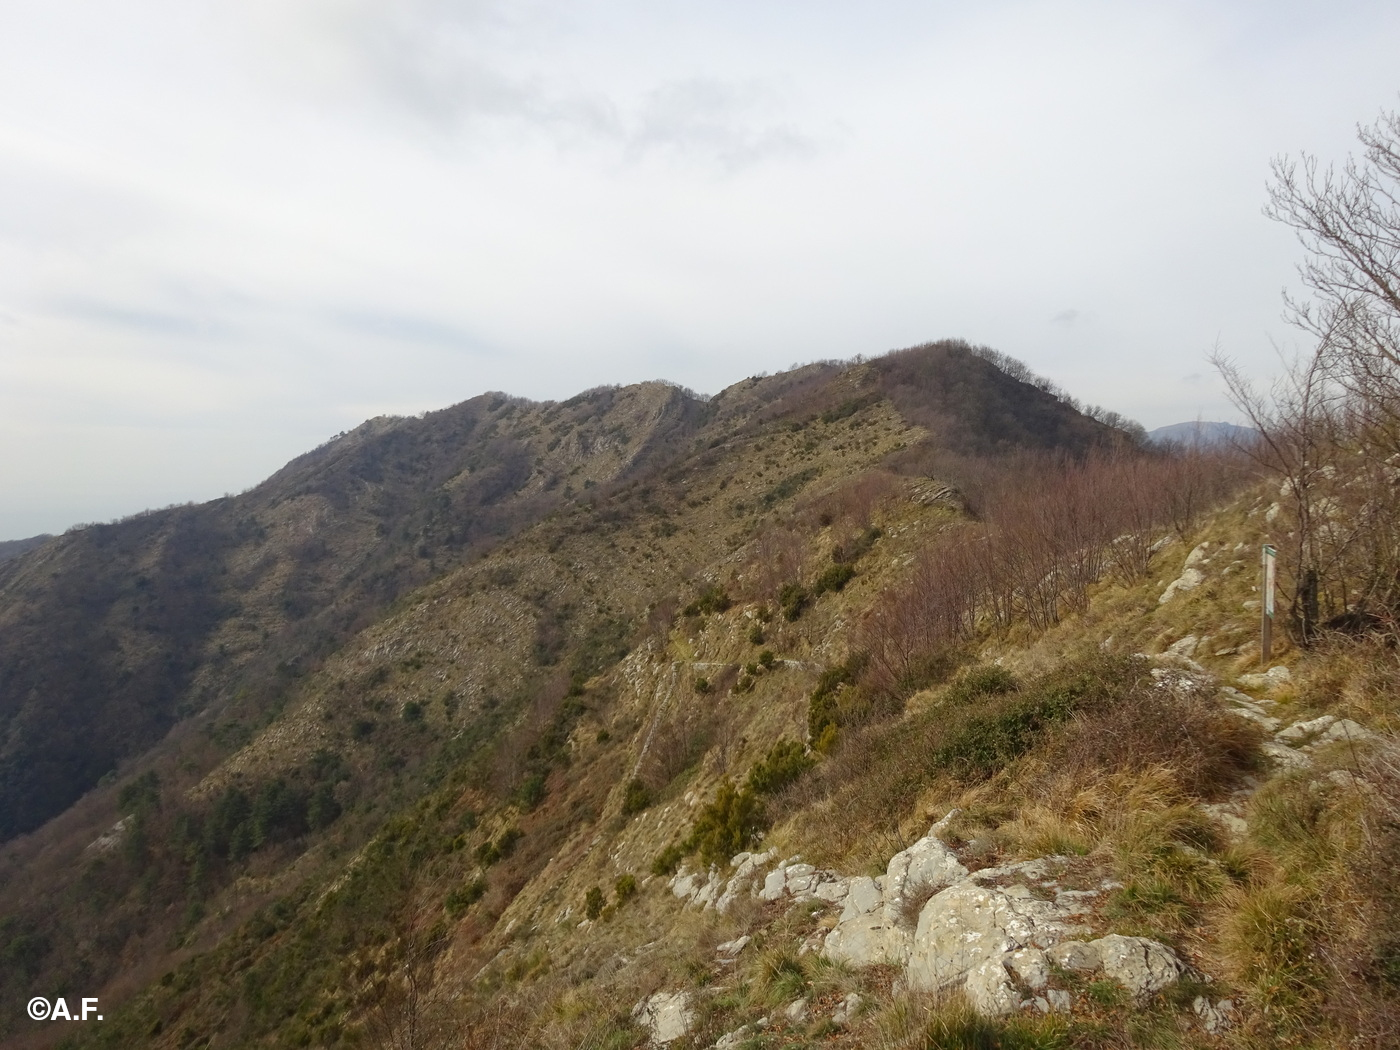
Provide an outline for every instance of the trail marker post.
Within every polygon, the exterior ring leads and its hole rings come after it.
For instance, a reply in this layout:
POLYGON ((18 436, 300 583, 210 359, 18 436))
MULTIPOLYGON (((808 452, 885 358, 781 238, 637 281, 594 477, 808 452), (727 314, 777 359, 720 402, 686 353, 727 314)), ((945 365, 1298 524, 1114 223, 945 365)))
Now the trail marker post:
POLYGON ((1272 630, 1275 608, 1274 594, 1275 590, 1277 548, 1270 544, 1264 544, 1261 551, 1262 578, 1261 595, 1261 662, 1267 666, 1271 658, 1272 630))

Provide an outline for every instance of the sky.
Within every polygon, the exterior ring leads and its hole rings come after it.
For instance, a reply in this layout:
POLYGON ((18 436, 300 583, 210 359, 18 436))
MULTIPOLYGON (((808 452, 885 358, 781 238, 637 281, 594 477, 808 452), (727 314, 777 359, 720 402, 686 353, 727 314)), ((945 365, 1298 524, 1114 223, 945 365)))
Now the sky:
POLYGON ((1206 359, 1216 346, 1263 384, 1302 343, 1282 319, 1281 297, 1303 255, 1292 233, 1263 217, 1271 158, 1308 152, 1339 162, 1354 148, 1356 126, 1399 104, 1400 4, 1360 2, 827 2, 379 0, 5 0, 0 5, 0 540, 246 489, 301 452, 375 415, 421 413, 491 390, 555 400, 601 384, 665 378, 706 393, 799 362, 880 352, 953 336, 1021 359, 1078 397, 1156 426, 1187 419, 1238 419, 1206 359))

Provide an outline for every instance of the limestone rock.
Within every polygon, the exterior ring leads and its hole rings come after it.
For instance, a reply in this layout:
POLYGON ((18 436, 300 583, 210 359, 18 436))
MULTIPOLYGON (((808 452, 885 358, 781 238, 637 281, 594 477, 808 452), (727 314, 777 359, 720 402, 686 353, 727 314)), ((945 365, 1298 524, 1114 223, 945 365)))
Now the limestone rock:
POLYGON ((1179 656, 1188 658, 1193 656, 1200 642, 1199 636, 1193 634, 1189 634, 1167 647, 1166 652, 1179 656))
POLYGON ((1206 578, 1204 572, 1194 567, 1186 567, 1182 572, 1180 576, 1168 585, 1159 599, 1159 604, 1165 604, 1178 594, 1188 592, 1200 586, 1206 578))
POLYGON ((1296 723, 1281 731, 1276 734, 1276 739, 1289 744, 1298 744, 1326 730, 1337 721, 1336 717, 1331 715, 1323 715, 1316 718, 1296 723))
POLYGON ((776 855, 775 849, 760 853, 741 852, 731 859, 731 865, 734 869, 732 879, 747 879, 755 875, 760 868, 766 866, 776 855))
POLYGON ((1003 957, 1004 964, 1015 975, 1019 982, 1032 990, 1037 991, 1044 989, 1049 981, 1049 967, 1046 953, 1036 947, 1014 951, 1003 957))
POLYGON ((879 909, 841 922, 826 936, 823 947, 823 954, 830 959, 858 967, 881 964, 904 965, 910 956, 912 936, 908 930, 885 920, 884 909, 879 909))
POLYGON ((1209 816, 1224 828, 1231 839, 1240 840, 1248 834, 1248 823, 1239 813, 1237 804, 1232 802, 1219 803, 1201 804, 1198 808, 1209 816))
POLYGON ((1129 937, 1113 934, 1090 943, 1098 950, 1104 975, 1120 984, 1137 1000, 1143 1000, 1175 983, 1187 972, 1187 968, 1173 950, 1158 942, 1139 937, 1129 937))
POLYGON ((994 1017, 1007 1015, 1021 1008, 1022 1002, 1020 994, 1013 983, 1001 955, 983 961, 968 972, 965 978, 964 991, 971 1005, 981 1014, 994 1017))
POLYGON ((795 1024, 802 1024, 806 1022, 810 1014, 809 1001, 805 998, 800 998, 787 1006, 783 1011, 783 1016, 789 1021, 795 1024))
POLYGON ((724 1035, 712 1045, 711 1050, 735 1050, 755 1035, 757 1028, 753 1025, 745 1025, 724 1035))
POLYGON ((1065 941, 1053 947, 1046 953, 1049 960, 1064 970, 1081 974, 1095 972, 1101 965, 1101 959, 1098 950, 1093 944, 1077 941, 1065 941))
POLYGON ((1206 997, 1197 997, 1193 1002, 1193 1010, 1201 1021, 1206 1031, 1212 1034, 1218 1034, 1229 1029, 1233 1025, 1236 1012, 1235 1006, 1232 1000, 1223 1000, 1213 1004, 1206 997))
POLYGON ((716 949, 717 953, 732 959, 742 952, 745 947, 751 942, 752 938, 748 935, 744 935, 730 941, 719 944, 716 949))
POLYGON ((1260 752, 1288 770, 1306 769, 1313 763, 1309 756, 1277 741, 1265 741, 1260 746, 1260 752))
POLYGON ((858 992, 851 992, 837 1007, 831 1018, 832 1022, 838 1025, 845 1025, 857 1015, 863 1002, 862 998, 858 992))
POLYGON ((1286 666, 1279 665, 1271 668, 1264 672, 1238 676, 1237 682, 1246 688, 1255 689, 1268 689, 1287 684, 1291 681, 1291 673, 1286 666))
POLYGON ((763 887, 757 894, 760 899, 767 901, 774 901, 779 899, 786 890, 786 876, 785 865, 780 863, 779 867, 768 873, 765 879, 763 887))
POLYGON ((1365 742, 1374 738, 1374 734, 1357 723, 1349 719, 1342 718, 1335 721, 1313 742, 1313 746, 1320 747, 1339 742, 1365 742))
POLYGON ((907 977, 913 987, 936 991, 956 984, 978 965, 1022 948, 1048 947, 1080 931, 1080 927, 1071 921, 1089 910, 1083 898, 1058 894, 1056 900, 1042 900, 1023 885, 982 885, 973 877, 944 890, 928 901, 921 913, 911 949, 907 977))
POLYGON ((793 862, 796 858, 782 862, 766 876, 763 887, 756 893, 761 900, 776 901, 789 894, 798 901, 820 899, 833 903, 841 903, 848 894, 848 882, 832 871, 820 870, 809 864, 793 862))
POLYGON ((840 918, 843 922, 874 911, 882 907, 884 902, 883 892, 876 880, 868 876, 856 876, 849 880, 843 909, 840 918))
POLYGON ((1224 702, 1226 711, 1237 716, 1256 722, 1268 732, 1275 732, 1281 724, 1280 720, 1268 713, 1265 704, 1272 708, 1276 706, 1272 700, 1256 701, 1245 694, 1232 688, 1220 689, 1219 698, 1224 702))
POLYGON ((115 823, 105 832, 85 847, 85 852, 90 851, 100 853, 110 852, 116 848, 121 842, 134 819, 132 816, 126 816, 115 823))
POLYGON ((942 889, 966 877, 968 872, 953 852, 936 834, 947 819, 946 817, 925 836, 906 849, 896 854, 888 863, 883 889, 886 922, 893 923, 899 922, 906 899, 929 889, 942 889))
POLYGON ((632 1013, 633 1018, 649 1032, 651 1044, 660 1046, 669 1044, 688 1034, 695 1020, 690 993, 683 991, 672 993, 655 993, 636 1005, 632 1013))

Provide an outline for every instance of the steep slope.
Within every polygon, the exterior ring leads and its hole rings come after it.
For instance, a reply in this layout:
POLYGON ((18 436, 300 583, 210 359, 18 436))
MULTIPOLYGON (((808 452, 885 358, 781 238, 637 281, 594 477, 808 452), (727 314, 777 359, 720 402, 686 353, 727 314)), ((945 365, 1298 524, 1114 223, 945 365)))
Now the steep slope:
POLYGON ((53 537, 47 534, 9 541, 0 541, 0 563, 16 558, 30 550, 41 545, 53 537))
POLYGON ((490 394, 420 419, 376 419, 306 455, 243 495, 76 529, 0 569, 0 840, 33 829, 71 804, 104 775, 158 741, 178 720, 198 713, 236 721, 256 720, 282 700, 289 684, 400 595, 527 526, 580 489, 636 472, 695 428, 705 406, 671 387, 660 383, 591 392, 559 405, 538 405, 490 394))
MULTIPOLYGON (((906 367, 820 365, 738 383, 703 405, 661 384, 592 393, 559 405, 473 402, 467 439, 428 419, 371 424, 291 465, 261 488, 259 526, 278 539, 269 565, 258 566, 265 538, 232 543, 211 589, 170 561, 142 563, 207 602, 179 649, 200 654, 170 697, 198 715, 46 828, 0 852, 7 996, 38 982, 98 987, 114 1004, 164 972, 174 1013, 149 1014, 151 999, 105 1031, 112 1045, 225 1045, 328 1040, 359 1030, 374 988, 361 985, 454 915, 463 960, 479 960, 517 913, 553 902, 537 895, 598 850, 599 820, 616 821, 629 791, 672 800, 644 814, 625 854, 639 867, 675 833, 674 805, 688 776, 707 792, 724 770, 743 771, 780 735, 803 736, 812 684, 844 658, 861 615, 933 535, 957 520, 956 495, 916 472, 941 446, 898 405, 936 404, 941 425, 962 429, 963 448, 1053 449, 1069 433, 1071 449, 1123 443, 1125 436, 1080 415, 1050 392, 1009 376, 961 343, 893 354, 906 367), (1028 404, 1044 425, 994 429, 1028 404), (251 608, 278 630, 240 637, 251 608), (306 536, 326 551, 300 561, 286 551, 306 536), (883 535, 873 530, 884 500, 900 507, 883 535), (417 571, 437 579, 393 599, 417 571), (711 713, 695 718, 688 697, 713 698, 711 713), (207 591, 242 608, 219 610, 207 591), (450 556, 455 529, 469 534, 450 556)), ((128 564, 204 514, 221 523, 230 512, 217 503, 112 528, 128 564)), ((41 564, 22 558, 9 586, 41 588, 41 564)))

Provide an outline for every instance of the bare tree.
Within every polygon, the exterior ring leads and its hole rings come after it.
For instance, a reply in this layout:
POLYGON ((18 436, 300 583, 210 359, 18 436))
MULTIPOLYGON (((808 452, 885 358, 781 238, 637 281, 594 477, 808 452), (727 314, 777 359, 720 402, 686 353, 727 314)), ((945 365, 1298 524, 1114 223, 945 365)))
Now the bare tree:
POLYGON ((1304 154, 1300 160, 1275 159, 1267 215, 1292 227, 1308 253, 1298 272, 1311 297, 1302 300, 1285 295, 1290 321, 1317 338, 1317 351, 1328 371, 1366 405, 1379 409, 1394 425, 1400 400, 1400 114, 1392 112, 1357 130, 1363 155, 1351 158, 1339 169, 1322 167, 1316 157, 1304 154))
POLYGON ((1284 564, 1292 575, 1290 617, 1297 639, 1307 643, 1322 617, 1369 609, 1393 621, 1400 585, 1396 482, 1400 477, 1400 115, 1391 112, 1357 131, 1362 150, 1339 168, 1322 166, 1315 156, 1276 159, 1265 214, 1294 228, 1307 253, 1298 271, 1308 297, 1285 296, 1287 318, 1316 341, 1308 356, 1293 363, 1268 397, 1257 394, 1231 363, 1217 354, 1214 359, 1235 401, 1263 435, 1257 454, 1283 481, 1281 496, 1289 511, 1284 564))
POLYGON ((411 936, 401 947, 402 953, 391 968, 370 981, 366 989, 367 1007, 364 1018, 369 1044, 379 1050, 445 1050, 459 1043, 463 1029, 460 1017, 451 998, 434 980, 435 961, 446 945, 445 934, 431 930, 426 936, 411 936))

